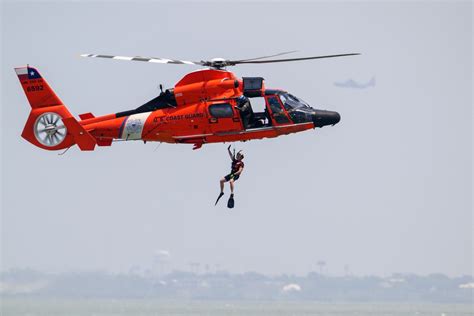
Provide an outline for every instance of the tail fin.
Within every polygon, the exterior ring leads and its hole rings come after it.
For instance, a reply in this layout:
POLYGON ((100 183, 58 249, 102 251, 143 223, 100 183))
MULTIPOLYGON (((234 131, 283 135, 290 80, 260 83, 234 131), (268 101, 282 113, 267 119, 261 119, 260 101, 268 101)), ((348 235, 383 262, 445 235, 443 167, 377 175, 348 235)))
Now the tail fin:
POLYGON ((85 130, 81 124, 73 117, 66 107, 35 68, 27 66, 27 67, 14 68, 32 109, 21 136, 31 143, 41 148, 49 150, 58 150, 67 148, 75 144, 79 146, 81 150, 93 150, 96 144, 95 138, 85 130))
POLYGON ((50 106, 59 105, 63 105, 62 101, 58 98, 54 92, 50 87, 46 81, 42 78, 40 74, 35 68, 27 66, 27 67, 14 68, 22 85, 24 91, 30 104, 33 109, 50 106))

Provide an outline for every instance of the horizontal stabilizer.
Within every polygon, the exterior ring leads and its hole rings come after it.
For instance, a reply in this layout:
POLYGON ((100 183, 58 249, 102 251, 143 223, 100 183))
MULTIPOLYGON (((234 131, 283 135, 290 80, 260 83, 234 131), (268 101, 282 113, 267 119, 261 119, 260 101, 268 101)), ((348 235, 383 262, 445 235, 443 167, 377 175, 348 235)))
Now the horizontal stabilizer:
POLYGON ((112 139, 110 138, 106 139, 100 138, 98 139, 97 140, 97 145, 100 146, 111 146, 112 143, 112 139))
POLYGON ((87 113, 79 114, 79 117, 82 119, 80 120, 92 119, 90 118, 95 118, 95 116, 90 112, 87 113))

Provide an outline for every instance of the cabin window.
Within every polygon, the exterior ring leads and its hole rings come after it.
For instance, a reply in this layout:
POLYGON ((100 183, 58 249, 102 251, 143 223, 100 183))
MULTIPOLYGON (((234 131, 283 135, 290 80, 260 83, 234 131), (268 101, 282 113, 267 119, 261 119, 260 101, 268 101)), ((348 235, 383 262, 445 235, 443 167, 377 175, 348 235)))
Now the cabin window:
POLYGON ((212 116, 216 118, 232 118, 234 115, 232 107, 229 103, 223 103, 221 104, 214 104, 209 106, 209 111, 211 115, 212 116))

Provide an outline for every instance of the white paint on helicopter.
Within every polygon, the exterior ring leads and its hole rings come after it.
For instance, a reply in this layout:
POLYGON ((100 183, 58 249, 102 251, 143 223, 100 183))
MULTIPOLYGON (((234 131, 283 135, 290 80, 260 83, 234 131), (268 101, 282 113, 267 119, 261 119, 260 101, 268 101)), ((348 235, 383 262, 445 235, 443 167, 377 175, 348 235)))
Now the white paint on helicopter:
POLYGON ((147 113, 142 113, 130 115, 126 120, 121 137, 122 139, 129 140, 137 140, 141 139, 144 126, 147 119, 150 116, 151 112, 145 112, 147 113))

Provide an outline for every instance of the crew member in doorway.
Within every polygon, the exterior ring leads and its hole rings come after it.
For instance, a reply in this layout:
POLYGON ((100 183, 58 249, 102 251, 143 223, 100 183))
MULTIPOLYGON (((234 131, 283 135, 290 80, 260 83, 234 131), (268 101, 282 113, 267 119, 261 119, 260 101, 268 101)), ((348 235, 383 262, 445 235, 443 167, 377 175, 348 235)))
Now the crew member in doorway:
POLYGON ((241 116, 244 129, 248 128, 251 122, 253 114, 253 111, 251 107, 250 100, 246 97, 242 95, 236 101, 236 107, 239 111, 241 116))

